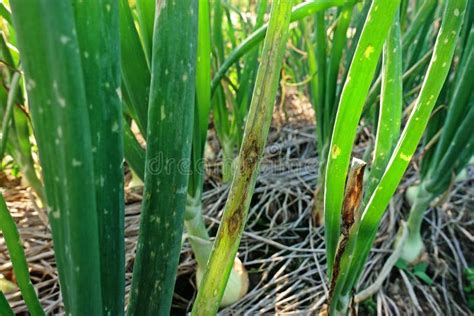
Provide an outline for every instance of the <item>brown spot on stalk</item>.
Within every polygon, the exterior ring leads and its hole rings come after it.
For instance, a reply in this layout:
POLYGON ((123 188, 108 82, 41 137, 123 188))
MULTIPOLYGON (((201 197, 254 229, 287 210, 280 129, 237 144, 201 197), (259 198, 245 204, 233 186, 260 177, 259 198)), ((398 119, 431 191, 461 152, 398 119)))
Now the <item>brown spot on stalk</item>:
POLYGON ((313 200, 312 217, 313 221, 316 226, 320 226, 324 224, 324 185, 318 185, 314 191, 313 200))
POLYGON ((228 230, 231 237, 235 237, 238 233, 239 229, 241 226, 244 220, 243 218, 244 214, 244 206, 242 203, 231 216, 229 220, 229 226, 228 230))
POLYGON ((245 190, 240 201, 238 201, 239 204, 237 208, 232 214, 229 220, 229 224, 228 229, 229 235, 233 237, 234 238, 238 235, 239 229, 243 224, 245 221, 245 201, 247 197, 247 191, 245 190))
POLYGON ((364 161, 354 158, 352 162, 351 169, 349 173, 347 182, 345 195, 344 199, 342 215, 343 227, 343 234, 345 229, 347 229, 346 234, 358 216, 357 211, 359 207, 362 196, 363 186, 363 177, 366 164, 364 161))
POLYGON ((237 238, 239 231, 245 220, 246 213, 245 202, 249 193, 247 189, 251 181, 253 172, 255 171, 258 163, 260 150, 261 146, 259 146, 257 139, 251 136, 247 139, 246 139, 239 155, 239 165, 235 181, 243 183, 241 190, 244 191, 236 195, 237 199, 233 202, 232 206, 233 210, 228 220, 228 233, 233 238, 237 238))
POLYGON ((334 261, 329 294, 329 303, 332 301, 337 280, 339 275, 341 260, 345 251, 349 237, 349 231, 359 219, 358 209, 363 195, 363 177, 366 163, 360 159, 354 158, 352 161, 351 168, 348 175, 342 211, 342 220, 341 235, 338 244, 334 261))
POLYGON ((254 137, 249 137, 249 139, 245 141, 240 154, 240 160, 241 158, 240 167, 240 171, 242 174, 251 173, 256 166, 259 158, 260 147, 258 143, 257 139, 253 138, 254 137))

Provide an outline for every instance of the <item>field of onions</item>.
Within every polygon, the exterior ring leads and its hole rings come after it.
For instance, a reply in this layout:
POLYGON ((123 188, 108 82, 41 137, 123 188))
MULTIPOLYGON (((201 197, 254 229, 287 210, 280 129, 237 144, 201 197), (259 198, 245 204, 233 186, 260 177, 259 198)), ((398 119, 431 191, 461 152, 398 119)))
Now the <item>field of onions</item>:
POLYGON ((474 308, 474 0, 0 0, 0 293, 0 315, 194 315, 472 315, 474 308))

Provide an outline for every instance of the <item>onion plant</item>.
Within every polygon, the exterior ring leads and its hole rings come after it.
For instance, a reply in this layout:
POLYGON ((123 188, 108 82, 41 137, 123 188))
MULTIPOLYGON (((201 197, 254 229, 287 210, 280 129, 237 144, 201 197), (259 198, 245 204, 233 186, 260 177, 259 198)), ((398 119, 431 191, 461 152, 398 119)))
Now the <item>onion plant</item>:
MULTIPOLYGON (((198 291, 192 315, 216 315, 219 306, 233 303, 248 290, 247 272, 236 255, 243 232, 271 122, 291 22, 309 17, 293 35, 306 48, 310 97, 315 108, 320 172, 315 207, 324 211, 330 314, 346 313, 385 210, 413 156, 428 123, 418 191, 408 220, 408 233, 404 233, 402 257, 412 262, 423 249, 420 231, 424 211, 434 199, 447 190, 453 179, 472 157, 474 107, 469 78, 474 75, 474 39, 472 12, 464 19, 468 0, 424 1, 413 14, 406 0, 374 0, 358 5, 356 0, 313 0, 296 5, 290 0, 272 0, 269 23, 263 23, 269 2, 257 1, 255 23, 247 21, 228 1, 188 0, 117 0, 10 0, 11 7, 0 3, 0 15, 5 20, 0 38, 1 77, 0 98, 1 129, 0 158, 6 152, 12 156, 48 211, 66 314, 117 315, 125 314, 124 197, 123 159, 145 184, 138 240, 128 307, 128 315, 165 315, 170 313, 184 228, 196 259, 198 291), (224 158, 223 178, 232 182, 215 242, 211 243, 202 212, 204 174, 202 166, 210 117, 213 117, 224 158), (371 164, 351 157, 359 121, 366 111, 376 120, 375 148, 371 164), (409 88, 420 94, 405 111, 410 115, 403 125, 403 95, 409 88), (37 144, 42 177, 37 176, 30 137, 33 132, 37 144), (439 33, 430 24, 443 11, 439 33), (327 20, 326 9, 337 7, 335 17, 327 20), (236 148, 240 150, 233 169, 231 165, 236 148), (136 134, 145 139, 146 148, 141 147, 136 134), (347 33, 351 26, 356 29, 348 41, 347 33), (421 83, 419 75, 428 66, 421 83), (456 42, 461 31, 461 46, 456 42)), ((6 241, 21 292, 32 315, 44 315, 28 274, 28 267, 13 220, 0 195, 0 228, 6 241)), ((0 291, 0 315, 13 313, 0 291)))
POLYGON ((110 178, 114 173, 121 174, 121 141, 114 142, 114 134, 120 135, 121 117, 114 117, 114 111, 120 115, 120 105, 117 93, 118 48, 113 41, 115 31, 114 18, 117 14, 116 6, 108 1, 76 3, 75 9, 69 2, 57 1, 53 5, 48 1, 11 1, 14 22, 28 89, 28 99, 43 172, 49 218, 52 230, 64 304, 67 312, 75 314, 99 314, 123 308, 123 275, 110 272, 123 270, 123 229, 120 224, 123 219, 123 204, 119 201, 123 194, 120 178, 110 178), (75 14, 82 15, 82 6, 92 8, 102 19, 97 20, 87 31, 75 23, 75 14), (107 41, 91 40, 91 47, 84 47, 88 31, 108 37, 107 41), (107 289, 89 284, 102 285, 109 277, 113 286, 107 289), (106 154, 111 160, 100 161, 99 156, 106 154), (101 173, 94 175, 94 169, 101 164, 101 173), (98 68, 92 71, 92 66, 87 64, 88 59, 98 68), (108 120, 102 122, 101 111, 108 120), (117 206, 105 208, 109 202, 117 206), (91 127, 96 121, 100 126, 91 127), (94 121, 93 115, 99 115, 94 121))
POLYGON ((453 72, 451 80, 445 85, 445 89, 450 97, 446 101, 446 105, 439 104, 437 116, 431 120, 428 128, 434 131, 426 136, 424 154, 421 161, 422 167, 420 171, 420 184, 413 190, 408 191, 412 197, 412 204, 408 219, 408 237, 402 248, 401 258, 408 262, 412 263, 418 260, 424 248, 421 236, 421 228, 423 216, 426 210, 434 200, 448 190, 456 176, 461 172, 474 154, 474 146, 473 141, 474 127, 472 123, 474 118, 474 100, 472 90, 468 88, 470 78, 474 77, 474 29, 471 21, 465 18, 465 29, 469 35, 459 55, 459 63, 453 72))
MULTIPOLYGON (((203 176, 202 164, 204 157, 204 147, 207 137, 209 114, 213 109, 214 121, 222 145, 240 143, 239 125, 243 123, 247 114, 249 98, 248 93, 253 88, 254 68, 258 53, 256 49, 263 38, 268 27, 268 23, 261 26, 266 7, 266 0, 260 3, 255 27, 260 27, 233 49, 226 59, 223 44, 224 37, 222 30, 223 17, 227 16, 227 23, 231 23, 227 15, 229 9, 218 0, 210 8, 208 1, 199 1, 199 35, 196 71, 196 102, 193 133, 191 163, 185 219, 185 225, 188 237, 197 261, 197 276, 199 281, 202 275, 211 250, 211 241, 204 222, 201 203, 203 188, 203 176), (239 88, 234 96, 229 94, 225 97, 221 84, 221 80, 232 65, 243 56, 245 60, 241 78, 238 84, 239 88), (241 113, 239 124, 234 119, 229 120, 229 113, 222 97, 238 105, 241 113), (211 67, 222 64, 210 82, 211 67), (215 12, 209 23, 209 19, 211 8, 215 12), (232 141, 223 141, 224 137, 232 138, 232 141)), ((143 126, 146 126, 146 113, 147 91, 149 91, 150 73, 146 66, 145 54, 135 24, 141 21, 134 21, 132 11, 126 0, 121 0, 120 5, 120 19, 121 23, 122 51, 133 55, 137 59, 128 59, 126 53, 122 54, 123 99, 127 115, 134 119, 146 140, 147 135, 143 133, 143 126)), ((126 161, 143 181, 145 152, 134 137, 129 124, 124 125, 125 134, 124 147, 126 161)), ((230 304, 245 293, 248 285, 247 272, 237 257, 230 278, 231 285, 226 292, 222 305, 230 304)), ((295 21, 327 8, 344 4, 347 0, 326 0, 302 3, 293 8, 291 19, 295 21)), ((224 154, 224 159, 228 164, 225 173, 230 173, 233 156, 233 149, 224 154)))
MULTIPOLYGON (((184 222, 189 240, 197 262, 197 274, 198 280, 202 276, 211 248, 210 238, 205 225, 201 204, 204 176, 202 165, 204 157, 204 148, 207 138, 208 122, 211 109, 210 82, 211 69, 210 14, 209 1, 200 1, 198 13, 198 38, 196 72, 196 105, 194 110, 192 148, 188 193, 184 222)), ((129 110, 125 115, 134 119, 142 133, 146 140, 148 135, 142 131, 147 125, 148 92, 150 89, 150 75, 139 34, 135 27, 135 23, 129 3, 125 0, 120 2, 120 8, 122 47, 122 68, 123 88, 129 93, 124 93, 124 103, 129 110), (137 59, 130 59, 125 56, 132 54, 137 59)), ((144 180, 145 170, 145 151, 138 142, 128 123, 124 127, 124 145, 125 157, 129 165, 140 179, 144 180)), ((223 305, 232 303, 246 292, 248 281, 242 265, 237 262, 236 269, 232 274, 233 286, 229 288, 229 293, 223 301, 223 305)))
MULTIPOLYGON (((63 297, 66 311, 73 314, 124 314, 124 215, 122 158, 123 125, 120 84, 120 46, 128 52, 140 54, 133 28, 128 23, 130 19, 128 3, 121 2, 120 21, 118 2, 104 1, 57 2, 50 11, 51 3, 32 1, 27 4, 11 1, 28 93, 28 99, 41 161, 63 297), (122 36, 128 39, 121 45, 119 39, 119 23, 122 36), (48 34, 42 38, 37 34, 48 34)), ((142 105, 147 90, 134 91, 131 85, 137 83, 129 72, 137 63, 122 68, 125 85, 124 98, 127 102, 126 115, 134 117, 141 128, 147 130, 147 168, 142 168, 146 184, 140 234, 129 309, 130 314, 169 312, 179 253, 187 183, 186 164, 190 156, 194 95, 197 7, 193 2, 168 2, 160 2, 155 25, 158 30, 154 34, 150 78, 144 73, 144 81, 151 80, 150 104, 142 105), (176 22, 185 20, 189 22, 178 36, 171 31, 176 22), (157 158, 179 165, 165 165, 165 170, 156 170, 157 158), (184 129, 175 129, 176 120, 180 120, 184 129), (177 39, 182 45, 175 46, 177 39)), ((125 138, 126 146, 134 161, 142 160, 142 153, 127 124, 125 138)), ((143 7, 142 13, 148 15, 150 10, 143 7)))
MULTIPOLYGON (((212 108, 211 93, 211 36, 210 9, 208 0, 201 0, 199 4, 199 15, 197 63, 196 78, 196 101, 192 152, 191 159, 191 173, 189 178, 188 197, 185 216, 185 224, 188 238, 197 261, 196 278, 197 285, 201 281, 211 250, 212 245, 205 224, 202 212, 202 197, 204 178, 203 161, 209 121, 209 117, 212 108)), ((240 260, 236 260, 234 270, 232 268, 230 285, 226 289, 221 305, 224 306, 233 303, 246 294, 248 287, 248 278, 247 273, 240 260)), ((219 21, 220 2, 215 2, 215 21, 219 21)), ((218 22, 214 22, 214 32, 218 32, 216 27, 221 27, 218 22)), ((214 121, 218 121, 217 115, 214 111, 214 121)), ((221 118, 223 122, 227 118, 221 118)))
MULTIPOLYGON (((458 0, 446 1, 442 23, 438 33, 431 60, 419 95, 412 109, 411 114, 391 155, 372 192, 368 192, 370 196, 361 211, 353 215, 355 221, 345 228, 346 234, 340 235, 341 211, 344 195, 345 179, 357 126, 367 94, 383 44, 389 32, 399 5, 398 1, 375 0, 372 3, 352 61, 347 80, 343 88, 333 131, 326 175, 325 209, 326 229, 326 239, 329 274, 331 281, 330 312, 334 313, 338 311, 345 312, 348 307, 351 293, 360 275, 374 239, 381 218, 417 147, 448 73, 466 8, 467 0, 458 0), (380 8, 384 8, 381 14, 380 8)), ((389 35, 396 36, 396 30, 389 35)), ((385 72, 389 71, 390 67, 385 67, 385 72)), ((343 225, 348 225, 344 220, 343 225)), ((385 91, 384 96, 389 94, 385 91)))
POLYGON ((324 10, 315 14, 314 21, 314 35, 310 31, 308 26, 304 24, 304 34, 306 47, 306 51, 308 55, 308 68, 310 79, 308 85, 312 103, 315 110, 316 120, 317 149, 320 157, 319 164, 319 174, 318 183, 315 191, 313 213, 317 223, 321 224, 323 216, 324 185, 326 162, 327 153, 331 136, 331 127, 333 126, 337 108, 338 88, 338 80, 343 51, 346 45, 347 35, 347 31, 350 24, 352 13, 354 9, 355 2, 348 2, 342 6, 338 10, 332 38, 332 42, 329 46, 324 10), (328 52, 328 46, 332 47, 328 52))
POLYGON ((136 260, 134 268, 130 302, 128 310, 129 315, 139 315, 168 314, 170 309, 180 251, 186 200, 193 122, 194 100, 195 96, 196 56, 198 9, 196 1, 187 0, 183 1, 168 1, 158 3, 154 29, 151 68, 150 100, 148 110, 147 149, 146 154, 145 185, 136 260), (177 24, 181 25, 177 34, 175 28, 177 24))
MULTIPOLYGON (((306 23, 303 26, 308 63, 307 67, 310 79, 307 85, 316 116, 317 149, 319 160, 319 177, 314 194, 313 215, 317 224, 323 223, 325 169, 327 164, 328 151, 342 88, 347 79, 350 64, 362 32, 364 24, 372 1, 366 1, 359 6, 349 2, 339 8, 335 19, 332 23, 328 23, 323 15, 316 15, 314 19, 314 33, 306 23), (349 27, 356 30, 347 41, 349 27), (341 58, 344 51, 346 58, 341 58)), ((410 43, 416 36, 420 37, 419 41, 427 42, 428 38, 427 32, 420 32, 423 25, 430 25, 429 13, 434 11, 436 1, 426 1, 419 10, 417 15, 413 18, 413 22, 402 36, 405 43, 410 43)), ((420 69, 428 63, 430 54, 421 54, 427 50, 419 48, 415 54, 408 50, 412 47, 404 44, 403 49, 410 52, 411 62, 405 66, 403 76, 401 81, 409 83, 418 75, 420 69)), ((378 70, 379 66, 376 71, 377 77, 372 84, 365 102, 363 114, 368 116, 372 115, 377 116, 374 112, 376 102, 380 99, 380 91, 382 79, 382 72, 378 70)))
POLYGON ((262 53, 263 58, 258 71, 242 145, 236 165, 236 169, 223 215, 222 221, 217 234, 203 279, 201 283, 192 313, 196 315, 207 315, 217 313, 233 264, 243 230, 258 172, 259 161, 263 152, 271 121, 273 104, 276 96, 279 77, 279 71, 281 67, 289 29, 292 1, 277 0, 273 2, 270 16, 269 29, 266 35, 262 53))

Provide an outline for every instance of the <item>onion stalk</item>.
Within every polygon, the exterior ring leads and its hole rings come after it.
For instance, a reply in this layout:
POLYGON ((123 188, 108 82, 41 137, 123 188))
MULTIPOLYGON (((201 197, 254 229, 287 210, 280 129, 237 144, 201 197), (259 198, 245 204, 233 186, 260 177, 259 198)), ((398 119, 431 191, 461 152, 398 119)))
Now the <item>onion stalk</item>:
POLYGON ((260 159, 264 148, 271 121, 273 105, 275 99, 279 76, 279 71, 281 67, 289 29, 292 1, 277 0, 273 2, 270 16, 269 29, 265 39, 262 55, 263 57, 258 71, 249 114, 246 125, 243 142, 237 162, 234 176, 223 216, 205 273, 199 289, 192 313, 194 315, 207 315, 216 313, 218 309, 231 271, 234 264, 234 260, 243 230, 255 183, 260 159))

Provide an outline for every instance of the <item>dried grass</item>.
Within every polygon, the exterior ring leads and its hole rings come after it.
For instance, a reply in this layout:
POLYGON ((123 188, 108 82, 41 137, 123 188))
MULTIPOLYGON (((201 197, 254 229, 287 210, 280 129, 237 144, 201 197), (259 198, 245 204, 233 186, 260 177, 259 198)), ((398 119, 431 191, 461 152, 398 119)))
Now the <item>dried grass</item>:
MULTIPOLYGON (((317 158, 315 154, 314 128, 310 126, 298 126, 293 122, 290 126, 280 124, 272 130, 253 199, 246 228, 241 243, 239 255, 249 272, 251 283, 250 292, 238 302, 222 310, 220 315, 293 314, 314 314, 322 309, 326 301, 327 286, 323 234, 323 227, 314 227, 311 218, 312 199, 317 177, 317 158)), ((425 216, 424 233, 430 267, 427 274, 434 280, 432 286, 395 268, 369 303, 364 301, 358 309, 364 315, 370 308, 379 315, 469 315, 463 292, 463 269, 473 265, 474 202, 474 172, 466 180, 456 183, 442 204, 429 210, 425 216)), ((38 291, 43 306, 48 314, 62 314, 62 306, 50 232, 45 223, 45 214, 32 204, 28 191, 19 185, 5 190, 7 203, 18 225, 24 244, 31 271, 33 282, 38 291)), ((373 249, 358 287, 363 290, 374 281, 391 251, 399 221, 404 218, 408 208, 403 199, 403 191, 415 181, 416 162, 405 177, 383 220, 373 249)), ((207 223, 212 234, 216 233, 229 186, 219 183, 219 155, 214 161, 210 161, 204 196, 204 207, 207 223)), ((185 241, 182 250, 172 314, 184 314, 190 310, 195 291, 193 270, 195 264, 189 244, 185 241)), ((141 192, 127 191, 126 234, 127 294, 129 289, 138 232, 141 192)), ((0 273, 11 279, 12 271, 5 245, 0 241, 0 273)), ((16 313, 24 313, 26 309, 18 291, 6 295, 16 313)), ((360 137, 355 156, 363 156, 370 134, 360 137)))

